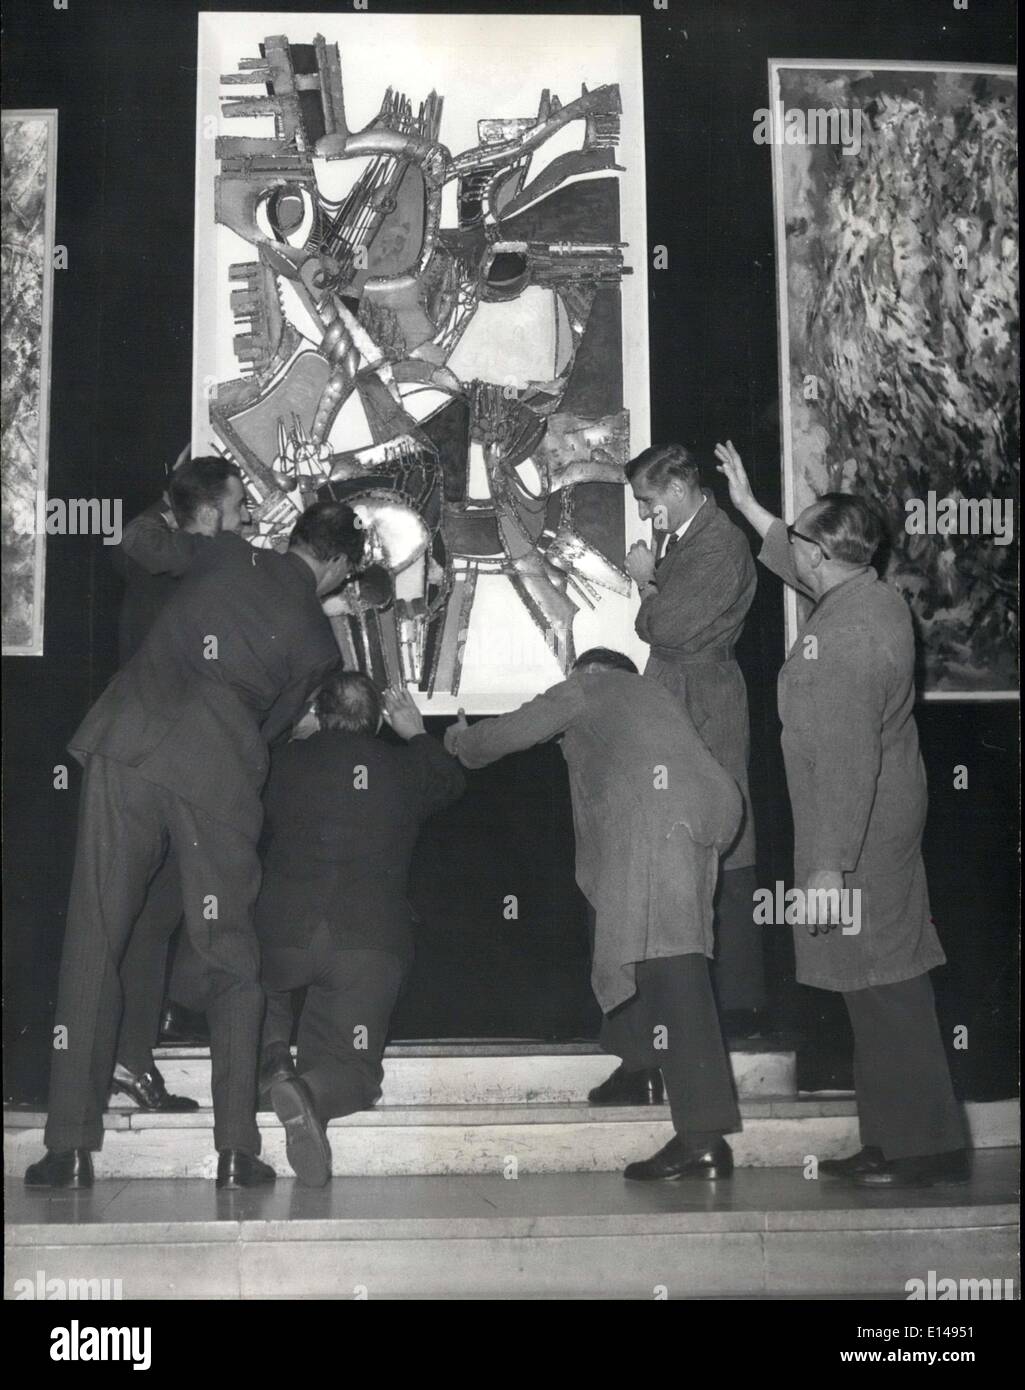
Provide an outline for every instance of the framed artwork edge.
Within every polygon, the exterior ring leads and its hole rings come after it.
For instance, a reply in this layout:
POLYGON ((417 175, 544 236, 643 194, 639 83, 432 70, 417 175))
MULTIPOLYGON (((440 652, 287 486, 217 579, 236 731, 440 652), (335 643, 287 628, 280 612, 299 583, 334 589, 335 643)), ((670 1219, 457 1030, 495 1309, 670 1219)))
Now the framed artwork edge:
MULTIPOLYGON (((790 341, 787 291, 788 273, 783 196, 782 144, 776 141, 776 115, 779 98, 778 75, 782 69, 871 71, 971 72, 1017 79, 1018 69, 1012 65, 974 63, 808 58, 771 58, 767 60, 769 107, 772 133, 772 167, 773 223, 776 242, 776 278, 778 337, 778 379, 780 399, 780 415, 783 518, 788 523, 795 519, 795 496, 789 380, 790 341)), ((968 691, 918 690, 918 702, 971 702, 1020 701, 1020 690, 968 691)), ((788 656, 797 638, 799 629, 798 596, 790 586, 784 586, 784 656, 788 656)))
MULTIPOLYGON (((36 454, 36 497, 47 495, 49 463, 49 412, 53 316, 53 258, 55 239, 57 154, 59 110, 55 108, 0 109, 0 122, 5 124, 16 121, 42 121, 47 127, 46 204, 44 218, 44 253, 39 363, 38 434, 36 454)), ((45 533, 37 529, 34 535, 33 596, 33 614, 32 637, 28 642, 15 644, 3 643, 3 656, 43 656, 45 652, 45 533)))

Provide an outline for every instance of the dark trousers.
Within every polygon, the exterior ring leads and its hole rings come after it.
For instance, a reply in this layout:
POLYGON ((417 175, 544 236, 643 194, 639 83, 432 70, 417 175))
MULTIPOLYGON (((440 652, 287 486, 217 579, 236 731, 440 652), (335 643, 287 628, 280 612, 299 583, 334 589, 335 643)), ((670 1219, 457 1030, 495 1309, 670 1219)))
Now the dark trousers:
POLYGON ((150 882, 144 905, 132 930, 119 970, 123 1006, 116 1048, 116 1061, 137 1075, 151 1071, 154 1065, 153 1048, 157 1038, 164 995, 168 955, 172 938, 182 918, 182 896, 179 865, 173 851, 169 849, 167 857, 150 882))
POLYGON ((908 1158, 963 1149, 967 1142, 962 1117, 954 1092, 936 1014, 932 984, 927 973, 906 981, 847 992, 843 995, 854 1031, 854 1074, 862 1145, 879 1147, 889 1160, 908 1158))
POLYGON ((123 1009, 116 1049, 116 1061, 137 1075, 154 1069, 153 1049, 159 1035, 160 1019, 165 999, 200 1013, 204 1011, 206 980, 204 963, 194 950, 187 930, 181 930, 183 909, 180 870, 172 849, 151 882, 144 906, 134 928, 120 968, 123 1009), (173 965, 168 981, 167 962, 173 951, 173 965))
POLYGON ((215 820, 121 764, 93 755, 88 760, 83 779, 75 860, 54 1024, 67 1032, 55 1035, 46 1141, 48 1149, 99 1148, 123 1002, 119 970, 155 877, 171 852, 177 860, 185 920, 190 942, 203 964, 203 1000, 210 1024, 215 1147, 259 1152, 259 1135, 255 1120, 257 1049, 264 1002, 259 980, 259 953, 251 918, 261 872, 254 842, 236 829, 215 820))
POLYGON ((726 1011, 756 1010, 764 1008, 767 1002, 763 946, 764 928, 754 922, 754 895, 757 885, 755 867, 721 871, 715 903, 715 958, 712 967, 712 977, 720 1008, 726 1011))
POLYGON ((697 1136, 709 1137, 739 1130, 741 1125, 728 1057, 723 1040, 706 958, 698 953, 642 961, 636 964, 636 995, 603 1018, 599 1040, 604 1051, 620 1057, 628 1070, 661 1067, 676 1133, 684 1142, 697 1136))
POLYGON ((401 955, 390 951, 338 948, 326 926, 321 926, 307 947, 262 946, 262 977, 268 1001, 262 1040, 262 1052, 289 1044, 293 1025, 292 990, 308 987, 298 1028, 297 1071, 312 1093, 316 1112, 322 1122, 368 1108, 381 1096, 382 1060, 390 1020, 407 966, 401 955))

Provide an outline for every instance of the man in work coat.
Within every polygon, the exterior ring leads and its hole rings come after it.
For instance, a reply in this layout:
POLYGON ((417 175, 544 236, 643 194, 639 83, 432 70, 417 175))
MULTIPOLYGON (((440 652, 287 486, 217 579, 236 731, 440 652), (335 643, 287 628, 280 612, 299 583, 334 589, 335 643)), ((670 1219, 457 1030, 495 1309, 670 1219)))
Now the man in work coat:
POLYGON ((729 1032, 743 1036, 758 1030, 758 1019, 766 1004, 762 935, 752 920, 751 904, 755 885, 755 834, 748 793, 749 725, 747 691, 734 651, 756 591, 756 573, 747 538, 717 506, 711 492, 701 489, 696 459, 680 445, 649 448, 629 463, 626 472, 642 519, 654 522, 656 550, 639 541, 632 547, 626 564, 639 589, 641 602, 636 621, 636 633, 651 646, 645 673, 678 696, 713 757, 730 773, 744 794, 745 816, 736 841, 724 855, 716 908, 716 955, 713 976, 729 1032))
POLYGON ((713 902, 720 851, 735 838, 743 806, 735 782, 708 753, 678 699, 660 685, 638 674, 624 655, 598 648, 579 657, 572 676, 510 714, 468 725, 461 719, 446 732, 446 746, 466 767, 476 768, 559 735, 569 774, 574 819, 577 881, 595 914, 592 986, 606 1019, 601 1041, 606 1050, 643 1058, 646 1066, 662 1069, 676 1134, 658 1154, 624 1170, 630 1179, 718 1178, 732 1172, 732 1152, 723 1136, 741 1127, 706 961, 713 953, 713 902))
POLYGON ((365 537, 349 507, 323 502, 301 515, 286 554, 255 550, 235 534, 217 535, 161 612, 138 653, 108 686, 69 743, 84 767, 77 845, 59 985, 45 1157, 26 1171, 29 1187, 89 1186, 93 1178, 90 1150, 99 1148, 121 1004, 118 968, 153 877, 170 851, 179 864, 186 929, 205 970, 211 1045, 214 1133, 220 1186, 246 1186, 273 1180, 273 1170, 258 1160, 259 1134, 255 1120, 257 1045, 264 1004, 252 917, 261 874, 257 846, 262 820, 260 793, 267 771, 269 742, 290 728, 318 684, 340 659, 321 601, 362 557, 365 537))
POLYGON ((856 1156, 820 1164, 820 1168, 868 1187, 915 1186, 968 1179, 965 1135, 940 1034, 928 971, 946 960, 931 918, 921 844, 927 809, 927 789, 914 716, 914 633, 908 606, 899 593, 881 581, 870 563, 883 539, 883 522, 861 498, 829 493, 804 510, 790 528, 756 502, 737 452, 729 443, 715 448, 735 505, 765 539, 759 560, 815 603, 778 678, 785 764, 795 830, 795 885, 810 896, 805 921, 793 927, 799 982, 843 993, 855 1037, 855 1077, 863 1149, 856 1156))

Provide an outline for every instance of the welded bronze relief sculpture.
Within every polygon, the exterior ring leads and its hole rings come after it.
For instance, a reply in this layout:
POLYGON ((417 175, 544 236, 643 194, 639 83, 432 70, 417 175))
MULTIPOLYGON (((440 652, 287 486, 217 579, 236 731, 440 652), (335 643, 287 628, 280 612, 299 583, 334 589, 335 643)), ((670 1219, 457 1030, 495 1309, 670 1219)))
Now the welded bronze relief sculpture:
POLYGON ((542 90, 534 116, 480 118, 477 145, 455 153, 444 145, 443 99, 433 92, 417 104, 389 87, 370 123, 356 130, 349 123, 338 44, 271 35, 220 80, 221 125, 258 118, 265 133, 217 136, 214 217, 252 249, 228 269, 237 374, 210 389, 209 421, 220 446, 243 467, 258 503, 259 544, 279 544, 300 511, 319 495, 348 500, 365 521, 374 568, 334 602, 333 625, 346 658, 383 682, 408 683, 425 696, 461 696, 465 643, 481 579, 503 575, 563 671, 574 654, 574 618, 611 595, 630 599, 624 557, 623 467, 632 445, 623 395, 621 280, 628 273, 621 238, 617 153, 622 103, 618 84, 598 85, 566 100, 542 90))

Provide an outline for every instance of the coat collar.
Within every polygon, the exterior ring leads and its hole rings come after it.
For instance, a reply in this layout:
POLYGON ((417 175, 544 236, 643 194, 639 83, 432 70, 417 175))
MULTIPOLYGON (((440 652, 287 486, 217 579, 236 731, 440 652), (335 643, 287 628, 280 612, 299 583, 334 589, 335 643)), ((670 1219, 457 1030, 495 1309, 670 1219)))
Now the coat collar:
POLYGON ((702 494, 705 500, 693 516, 690 524, 682 537, 664 553, 658 564, 661 565, 697 534, 711 523, 718 510, 713 494, 708 489, 702 489, 702 494))
POLYGON ((817 602, 809 615, 817 617, 850 595, 878 581, 878 576, 874 568, 869 566, 865 570, 855 574, 829 590, 817 602))
POLYGON ((298 578, 302 579, 308 588, 316 594, 317 578, 310 566, 295 552, 290 550, 285 552, 284 558, 295 570, 298 578))

